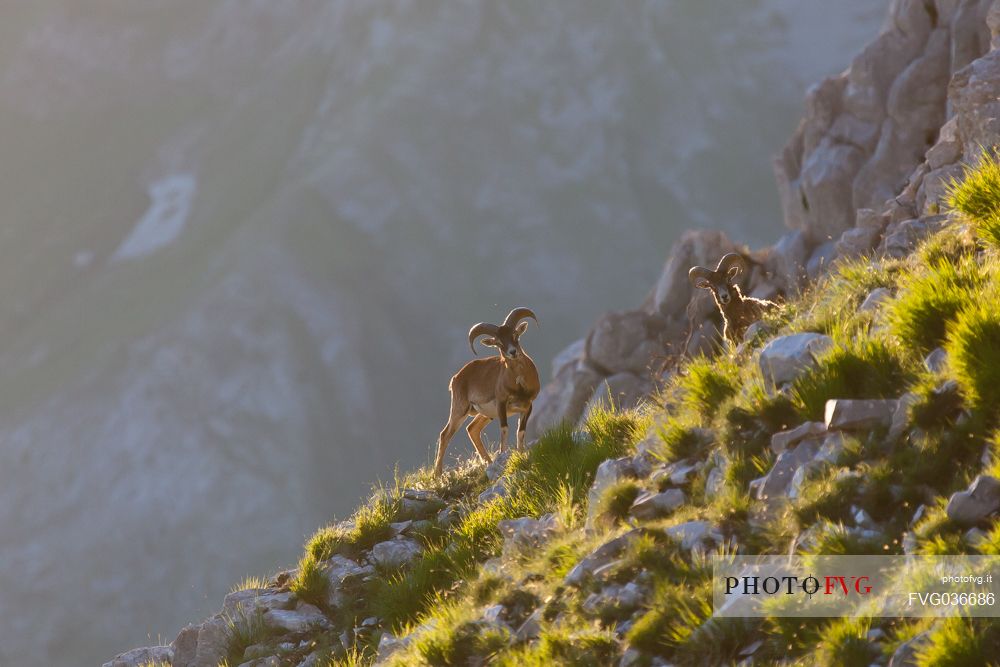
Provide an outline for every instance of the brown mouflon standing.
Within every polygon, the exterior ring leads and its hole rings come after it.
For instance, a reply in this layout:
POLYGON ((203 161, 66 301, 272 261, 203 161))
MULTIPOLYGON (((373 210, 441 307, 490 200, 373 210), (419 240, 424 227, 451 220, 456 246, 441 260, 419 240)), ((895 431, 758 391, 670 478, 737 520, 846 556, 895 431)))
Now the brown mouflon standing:
POLYGON ((472 360, 459 370, 450 380, 451 405, 449 418, 439 437, 434 475, 440 475, 446 450, 451 439, 469 416, 473 417, 467 428, 467 432, 481 459, 487 464, 492 461, 482 441, 482 431, 493 419, 499 419, 501 427, 501 452, 505 451, 508 433, 508 415, 519 414, 516 447, 521 450, 524 446, 525 429, 532 410, 532 402, 540 390, 540 382, 535 364, 521 347, 519 339, 528 327, 525 318, 538 319, 529 308, 518 307, 512 310, 501 325, 482 322, 472 327, 469 333, 469 342, 475 355, 475 341, 482 336, 486 336, 482 344, 498 348, 500 355, 492 357, 472 360))
POLYGON ((769 309, 777 305, 771 301, 743 296, 735 278, 747 269, 746 259, 738 253, 728 253, 720 261, 715 270, 700 266, 692 267, 689 271, 689 279, 694 287, 710 290, 723 317, 724 323, 724 337, 737 346, 742 341, 743 335, 751 324, 761 319, 764 313, 769 309))

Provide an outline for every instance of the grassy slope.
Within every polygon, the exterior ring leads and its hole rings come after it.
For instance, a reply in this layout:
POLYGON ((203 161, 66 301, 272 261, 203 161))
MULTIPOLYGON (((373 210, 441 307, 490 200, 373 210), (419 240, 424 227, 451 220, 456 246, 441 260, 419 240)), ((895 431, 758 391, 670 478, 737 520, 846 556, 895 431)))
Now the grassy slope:
MULTIPOLYGON (((954 220, 904 260, 866 259, 845 263, 767 321, 767 332, 734 353, 690 361, 659 398, 637 411, 596 411, 578 435, 564 429, 550 432, 529 452, 515 454, 506 466, 510 494, 481 504, 475 499, 489 484, 481 468, 470 464, 435 481, 424 469, 377 491, 349 522, 322 529, 307 545, 292 590, 322 607, 327 593, 318 565, 335 553, 353 556, 389 535, 389 523, 397 518, 402 487, 430 489, 459 511, 455 522, 425 521, 418 531, 428 550, 407 571, 389 572, 355 591, 353 608, 333 614, 339 630, 316 638, 316 646, 335 646, 340 631, 374 615, 382 627, 360 635, 348 656, 331 651, 331 664, 369 664, 381 629, 402 634, 421 628, 407 648, 393 657, 395 664, 468 664, 484 657, 499 665, 614 664, 629 646, 641 652, 640 663, 660 658, 679 664, 731 664, 749 643, 762 639, 754 663, 785 661, 829 665, 868 665, 889 655, 905 640, 928 629, 930 639, 918 656, 921 665, 975 665, 1000 655, 1000 626, 988 622, 869 619, 711 619, 710 566, 666 538, 660 529, 691 519, 706 519, 721 527, 729 552, 787 553, 801 532, 811 527, 815 538, 797 549, 809 553, 902 553, 904 533, 913 532, 920 553, 1000 553, 1000 522, 988 527, 985 538, 972 545, 944 513, 944 501, 982 471, 984 448, 991 458, 986 471, 1000 477, 1000 232, 1000 167, 989 159, 954 190, 954 220), (664 463, 686 458, 721 463, 725 471, 721 490, 708 498, 705 492, 709 464, 685 488, 688 501, 668 518, 641 524, 648 529, 607 573, 607 582, 640 582, 649 593, 637 609, 585 604, 593 589, 566 587, 562 578, 589 550, 638 524, 625 518, 632 498, 653 484, 648 479, 613 485, 601 500, 597 530, 583 531, 588 489, 600 461, 634 452, 636 443, 651 433, 657 455, 664 463), (881 430, 852 437, 840 461, 815 471, 798 498, 775 515, 765 515, 748 492, 748 482, 767 473, 774 459, 769 447, 771 434, 821 416, 827 398, 895 398, 907 391, 915 393, 909 432, 893 442, 881 430), (774 335, 808 331, 826 333, 836 344, 784 394, 767 391, 754 355, 774 335), (498 520, 551 513, 558 517, 558 534, 539 548, 502 554, 498 520), (532 611, 541 610, 538 640, 513 644, 507 626, 481 622, 483 608, 502 603, 510 627, 516 628, 532 611), (878 539, 860 538, 850 530, 852 507, 865 509, 878 523, 878 539), (948 369, 937 375, 923 368, 923 356, 940 345, 949 353, 948 369), (878 311, 858 312, 858 306, 874 288, 887 287, 894 295, 878 311), (930 508, 914 527, 908 524, 921 503, 930 508), (883 629, 886 638, 869 642, 869 630, 883 629)), ((244 647, 267 637, 253 636, 244 622, 234 634, 232 664, 238 664, 244 647)))

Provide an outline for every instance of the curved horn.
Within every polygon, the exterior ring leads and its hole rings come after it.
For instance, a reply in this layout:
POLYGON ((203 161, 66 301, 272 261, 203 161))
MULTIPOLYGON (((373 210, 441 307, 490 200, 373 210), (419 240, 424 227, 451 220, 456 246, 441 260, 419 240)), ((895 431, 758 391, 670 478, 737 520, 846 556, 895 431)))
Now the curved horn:
POLYGON ((529 317, 535 320, 536 324, 538 323, 538 319, 531 309, 524 307, 517 307, 512 310, 505 319, 503 326, 508 327, 512 327, 522 320, 529 317))
POLYGON ((704 279, 710 281, 713 271, 707 267, 699 266, 694 266, 689 271, 688 276, 691 284, 696 287, 699 280, 704 279))
POLYGON ((499 327, 491 323, 481 322, 472 327, 469 332, 469 341, 470 347, 475 355, 477 354, 474 345, 475 341, 480 337, 486 335, 494 336, 497 335, 499 327))
POLYGON ((732 268, 737 266, 738 270, 737 275, 746 271, 747 267, 747 261, 740 253, 727 253, 720 261, 716 270, 720 273, 727 275, 732 268))

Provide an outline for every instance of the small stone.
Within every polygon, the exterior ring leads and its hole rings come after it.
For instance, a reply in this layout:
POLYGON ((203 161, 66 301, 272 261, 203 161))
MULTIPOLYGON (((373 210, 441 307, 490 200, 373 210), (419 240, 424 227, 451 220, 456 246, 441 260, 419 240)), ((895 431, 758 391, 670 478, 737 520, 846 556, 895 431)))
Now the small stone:
POLYGON ((499 480, 505 470, 513 449, 508 449, 501 453, 497 454, 493 461, 486 467, 486 474, 488 481, 493 482, 499 480))
POLYGON ((490 623, 498 623, 502 622, 501 619, 505 612, 505 607, 501 604, 496 604, 486 608, 482 614, 482 619, 490 623))
POLYGON ((541 628, 541 623, 543 619, 543 609, 538 609, 525 620, 515 632, 512 639, 516 643, 522 643, 533 640, 540 636, 541 628))
POLYGON ((632 466, 635 476, 639 478, 648 478, 660 460, 649 451, 641 451, 632 458, 632 466))
POLYGON ((315 628, 327 629, 332 627, 329 621, 319 609, 309 604, 302 604, 295 610, 271 609, 264 613, 263 618, 265 626, 273 630, 288 633, 303 633, 315 628))
POLYGON ((159 665, 163 664, 168 665, 172 664, 174 655, 172 648, 167 646, 161 646, 157 647, 147 647, 134 649, 119 655, 111 661, 104 663, 103 667, 145 667, 151 664, 159 665))
POLYGON ((923 363, 926 369, 933 373, 943 373, 947 368, 948 354, 943 348, 939 347, 928 354, 923 363))
POLYGON ((497 526, 504 538, 504 547, 505 551, 509 549, 537 548, 552 536, 557 530, 557 523, 555 515, 550 513, 543 516, 538 519, 527 517, 500 521, 497 526))
POLYGON ((910 407, 919 400, 918 396, 912 392, 908 392, 901 396, 893 413, 891 420, 888 436, 888 441, 894 441, 901 437, 910 425, 909 416, 910 407))
POLYGON ((683 549, 690 550, 701 546, 707 542, 722 542, 722 537, 710 522, 694 520, 666 528, 664 532, 673 539, 678 541, 683 549))
POLYGON ((892 291, 886 288, 882 287, 875 289, 866 296, 859 308, 859 312, 869 312, 879 309, 883 303, 892 297, 892 291))
POLYGON ((676 486, 681 486, 689 482, 691 476, 701 470, 704 466, 703 462, 685 459, 673 463, 653 473, 650 479, 656 486, 668 482, 676 486))
POLYGON ((375 565, 384 569, 393 569, 401 567, 416 559, 422 553, 422 549, 416 541, 404 538, 398 538, 373 545, 371 552, 371 560, 375 565))
POLYGON ((629 511, 630 515, 641 520, 651 520, 667 516, 683 504, 686 500, 684 492, 679 489, 669 489, 663 492, 645 492, 637 497, 629 511))
POLYGON ((877 527, 876 523, 869 513, 863 509, 855 508, 852 507, 854 520, 857 525, 864 528, 869 528, 869 529, 877 527))
POLYGON ((606 460, 599 465, 595 474, 594 480, 588 493, 588 513, 585 526, 588 530, 592 529, 596 520, 601 498, 607 489, 624 480, 636 477, 632 457, 622 457, 620 458, 606 460))
POLYGON ((436 520, 439 526, 447 528, 458 522, 461 517, 460 513, 455 507, 446 507, 437 514, 436 520))
POLYGON ((739 657, 747 657, 751 656, 757 652, 763 645, 763 640, 756 640, 742 649, 738 654, 739 657))
POLYGON ((836 464, 844 452, 846 444, 843 434, 839 432, 834 432, 827 435, 819 449, 814 459, 815 461, 836 464))
POLYGON ((950 497, 946 509, 948 518, 962 525, 972 525, 979 522, 1000 510, 1000 480, 986 475, 978 475, 966 491, 956 492, 950 497))
POLYGON ((912 667, 916 665, 916 653, 929 639, 928 632, 925 631, 900 645, 893 654, 888 664, 888 667, 912 667))
POLYGON ((508 497, 508 490, 502 478, 478 495, 478 500, 480 504, 484 504, 496 499, 508 497))
POLYGON ((577 563, 564 578, 564 584, 572 586, 579 586, 594 576, 595 571, 613 561, 623 552, 631 542, 644 532, 640 529, 634 529, 618 537, 612 539, 599 546, 577 563))
POLYGON ((963 538, 964 542, 972 547, 976 547, 987 540, 987 533, 979 528, 973 527, 964 533, 963 538))
POLYGON ((775 453, 779 454, 789 448, 794 446, 806 437, 825 434, 826 432, 826 425, 822 422, 806 422, 792 429, 775 433, 771 439, 771 448, 775 453))
POLYGON ((173 652, 173 664, 179 667, 186 667, 191 663, 193 663, 196 655, 199 631, 201 627, 193 625, 189 625, 182 629, 179 633, 171 645, 173 652))
POLYGON ((759 364, 764 376, 771 384, 778 386, 792 381, 807 369, 815 364, 815 357, 832 345, 832 339, 824 335, 813 333, 800 333, 772 339, 760 352, 759 364))
POLYGON ((889 427, 898 404, 898 400, 873 399, 867 400, 831 399, 826 402, 825 417, 827 428, 833 430, 858 430, 869 429, 880 426, 889 427))
POLYGON ((757 498, 761 500, 786 496, 794 475, 799 468, 812 460, 818 451, 819 446, 817 442, 812 440, 806 440, 798 444, 795 448, 782 452, 776 460, 771 470, 766 476, 765 480, 758 490, 757 498))

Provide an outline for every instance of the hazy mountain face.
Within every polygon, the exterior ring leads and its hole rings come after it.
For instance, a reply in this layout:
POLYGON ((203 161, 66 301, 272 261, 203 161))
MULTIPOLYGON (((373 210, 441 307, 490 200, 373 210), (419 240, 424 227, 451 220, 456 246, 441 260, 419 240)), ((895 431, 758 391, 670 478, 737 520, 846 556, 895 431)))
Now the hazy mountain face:
MULTIPOLYGON (((373 479, 425 461, 447 411, 447 379, 469 356, 464 334, 475 321, 501 318, 512 305, 533 306, 543 323, 523 340, 547 377, 549 358, 606 309, 637 304, 653 281, 671 241, 687 226, 721 227, 751 244, 773 240, 782 230, 769 160, 795 124, 806 84, 840 69, 877 28, 885 6, 868 0, 646 1, 395 0, 377 1, 36 0, 0 9, 0 597, 0 665, 99 663, 121 649, 171 638, 183 623, 208 613, 236 579, 293 563, 305 534, 334 515, 345 515, 373 479)), ((463 435, 451 451, 470 455, 463 435)))

